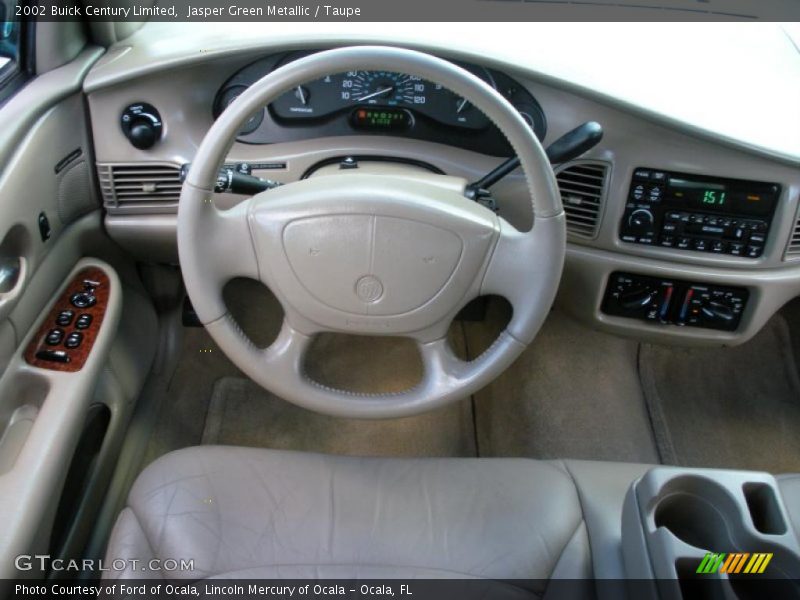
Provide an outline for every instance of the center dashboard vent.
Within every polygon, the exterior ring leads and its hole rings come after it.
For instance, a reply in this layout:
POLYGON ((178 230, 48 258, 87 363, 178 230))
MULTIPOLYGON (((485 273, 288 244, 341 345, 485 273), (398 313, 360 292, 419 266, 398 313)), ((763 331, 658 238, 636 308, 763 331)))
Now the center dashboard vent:
POLYGON ((592 239, 597 236, 604 201, 606 194, 607 176, 610 168, 607 163, 592 161, 585 161, 572 164, 555 174, 566 216, 568 233, 584 238, 592 239))
POLYGON ((110 213, 123 214, 146 212, 176 212, 182 185, 180 178, 180 167, 171 163, 118 163, 116 164, 98 164, 98 174, 105 207, 110 213))

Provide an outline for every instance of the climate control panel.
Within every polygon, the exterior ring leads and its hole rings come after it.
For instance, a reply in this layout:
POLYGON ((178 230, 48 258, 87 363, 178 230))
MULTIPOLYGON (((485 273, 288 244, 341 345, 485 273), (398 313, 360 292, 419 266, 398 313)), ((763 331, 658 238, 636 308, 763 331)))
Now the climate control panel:
POLYGON ((615 272, 609 278, 601 310, 606 314, 668 325, 698 327, 730 331, 736 331, 750 293, 744 288, 713 285, 674 279, 666 279, 634 274, 615 272))

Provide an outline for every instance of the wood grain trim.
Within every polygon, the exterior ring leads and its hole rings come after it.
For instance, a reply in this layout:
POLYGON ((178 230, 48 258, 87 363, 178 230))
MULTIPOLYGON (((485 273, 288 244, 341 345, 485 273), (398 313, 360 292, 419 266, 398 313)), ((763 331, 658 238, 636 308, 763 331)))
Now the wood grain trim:
POLYGON ((110 281, 105 271, 98 267, 88 267, 78 272, 53 306, 25 351, 24 357, 27 363, 35 367, 64 372, 77 372, 83 367, 93 347, 103 321, 107 309, 110 291, 110 281), (94 292, 96 303, 91 307, 80 309, 73 306, 70 299, 74 294, 85 291, 85 281, 93 281, 99 283, 94 292), (69 362, 63 363, 40 359, 35 355, 42 350, 58 350, 66 352, 69 357, 69 362), (64 334, 61 344, 49 345, 44 341, 50 331, 56 328, 63 330, 64 334), (67 349, 64 342, 69 334, 75 332, 83 334, 83 340, 76 349, 67 349), (62 310, 71 310, 75 313, 69 326, 57 326, 56 319, 62 310), (92 317, 90 327, 82 330, 76 328, 77 318, 86 313, 92 317))

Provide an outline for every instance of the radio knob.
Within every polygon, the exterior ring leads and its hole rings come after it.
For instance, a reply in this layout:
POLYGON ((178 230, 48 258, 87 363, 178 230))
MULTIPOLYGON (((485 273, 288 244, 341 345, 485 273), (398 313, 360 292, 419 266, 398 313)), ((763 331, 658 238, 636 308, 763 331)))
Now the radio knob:
POLYGON ((630 214, 628 221, 629 226, 638 230, 643 230, 648 229, 654 224, 654 218, 652 213, 646 209, 637 209, 630 214))

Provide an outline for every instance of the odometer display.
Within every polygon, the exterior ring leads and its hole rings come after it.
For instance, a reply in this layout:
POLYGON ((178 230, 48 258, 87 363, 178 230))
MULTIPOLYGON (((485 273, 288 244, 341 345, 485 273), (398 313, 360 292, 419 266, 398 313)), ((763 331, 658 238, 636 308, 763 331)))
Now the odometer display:
POLYGON ((351 117, 351 121, 354 127, 365 130, 382 131, 394 131, 406 129, 413 123, 409 112, 403 109, 391 108, 368 108, 364 107, 355 109, 351 117))

